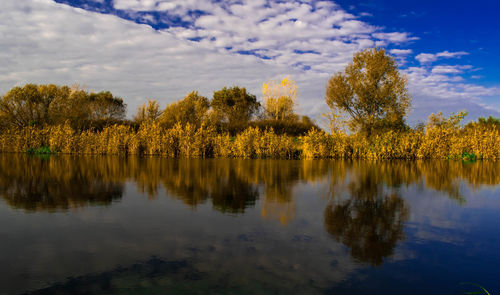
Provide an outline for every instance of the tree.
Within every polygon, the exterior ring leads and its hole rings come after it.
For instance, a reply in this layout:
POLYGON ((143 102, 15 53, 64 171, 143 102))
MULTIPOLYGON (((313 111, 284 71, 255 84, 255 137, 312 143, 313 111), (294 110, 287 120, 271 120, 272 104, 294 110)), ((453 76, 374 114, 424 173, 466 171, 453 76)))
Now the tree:
POLYGON ((161 116, 162 112, 158 103, 156 100, 148 100, 147 106, 145 102, 142 106, 138 106, 137 112, 133 119, 137 122, 140 123, 144 121, 152 121, 156 120, 161 116))
POLYGON ((67 121, 75 128, 86 128, 90 126, 93 121, 119 120, 125 118, 126 106, 121 98, 115 97, 109 92, 89 93, 76 85, 71 88, 67 86, 26 84, 25 86, 12 88, 0 101, 0 116, 3 122, 1 125, 22 127, 24 126, 46 124, 63 124, 67 121))
POLYGON ((375 48, 365 50, 355 54, 351 63, 347 65, 344 72, 337 73, 329 79, 326 89, 326 102, 334 113, 347 113, 351 119, 347 122, 351 130, 362 132, 369 136, 376 132, 391 129, 399 129, 405 126, 404 118, 410 107, 411 98, 408 92, 406 78, 399 73, 396 61, 382 49, 375 48))
POLYGON ((500 118, 496 118, 490 115, 487 119, 483 117, 479 117, 477 122, 470 122, 464 127, 467 129, 483 128, 486 129, 495 129, 500 130, 500 118))
POLYGON ((287 76, 279 82, 278 81, 270 80, 262 85, 262 91, 265 102, 265 114, 267 118, 275 120, 282 120, 295 121, 299 118, 294 112, 294 108, 296 103, 297 91, 297 84, 287 76))
POLYGON ((7 119, 6 119, 4 114, 1 111, 0 114, 0 132, 7 127, 7 119))
POLYGON ((196 126, 200 126, 205 119, 209 106, 209 102, 207 98, 199 95, 197 91, 193 91, 188 94, 184 99, 173 103, 167 106, 160 118, 160 122, 166 127, 169 128, 174 126, 178 121, 182 124, 190 123, 196 126))
POLYGON ((63 124, 67 121, 69 121, 72 127, 75 128, 80 129, 84 127, 88 124, 89 120, 90 109, 88 97, 88 93, 77 85, 75 85, 71 88, 65 86, 61 87, 62 94, 54 98, 50 104, 48 111, 50 123, 55 125, 63 124))
POLYGON ((449 118, 444 117, 443 113, 441 112, 440 112, 436 114, 432 113, 433 114, 429 115, 428 120, 426 127, 427 130, 437 127, 441 128, 448 129, 458 130, 460 127, 460 122, 466 117, 468 113, 464 110, 457 113, 452 113, 449 118))
POLYGON ((256 96, 248 93, 245 88, 235 87, 229 88, 224 87, 224 88, 218 91, 214 92, 212 101, 211 102, 211 106, 217 121, 227 123, 230 125, 242 125, 248 123, 254 114, 258 112, 260 105, 257 101, 256 96))
POLYGON ((62 95, 64 96, 69 90, 69 88, 59 87, 53 84, 45 85, 26 84, 25 86, 12 88, 0 101, 0 112, 7 125, 21 127, 36 124, 46 124, 49 120, 49 106, 53 100, 62 95))
POLYGON ((125 118, 126 108, 126 104, 124 103, 122 98, 113 96, 111 92, 107 91, 101 91, 101 92, 89 94, 90 114, 90 120, 119 120, 125 118))

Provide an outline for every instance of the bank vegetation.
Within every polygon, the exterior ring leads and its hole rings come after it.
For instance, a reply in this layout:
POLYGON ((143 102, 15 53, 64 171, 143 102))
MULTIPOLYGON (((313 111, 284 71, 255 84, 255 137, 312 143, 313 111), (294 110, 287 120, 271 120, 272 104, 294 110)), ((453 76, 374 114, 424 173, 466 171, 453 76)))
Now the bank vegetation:
POLYGON ((381 49, 374 48, 357 53, 345 70, 332 76, 327 85, 325 98, 330 110, 330 132, 323 131, 312 119, 296 114, 297 84, 288 77, 278 81, 270 80, 262 85, 263 103, 259 102, 256 96, 237 86, 224 88, 213 93, 212 100, 200 95, 195 91, 188 93, 185 98, 161 108, 157 100, 151 100, 138 108, 133 120, 125 120, 126 106, 122 99, 108 92, 91 93, 77 86, 38 85, 30 84, 12 89, 0 99, 0 152, 120 155, 145 155, 170 157, 207 158, 280 158, 287 159, 312 158, 427 159, 431 158, 473 160, 480 159, 500 160, 500 120, 492 117, 467 124, 462 124, 466 111, 446 117, 441 113, 431 114, 426 124, 411 128, 404 122, 412 101, 406 87, 406 78, 398 72, 396 61, 381 49))

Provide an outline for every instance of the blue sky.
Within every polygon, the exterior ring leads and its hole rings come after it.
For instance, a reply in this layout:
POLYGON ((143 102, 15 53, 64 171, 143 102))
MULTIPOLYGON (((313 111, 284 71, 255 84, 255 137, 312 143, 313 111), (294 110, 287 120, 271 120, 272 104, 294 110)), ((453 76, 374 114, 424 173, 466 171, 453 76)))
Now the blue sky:
POLYGON ((182 97, 193 89, 210 98, 214 90, 235 85, 246 87, 260 97, 260 86, 265 81, 290 75, 300 86, 297 111, 317 119, 328 110, 324 101, 325 84, 330 75, 342 70, 356 51, 375 46, 384 47, 397 59, 401 70, 408 78, 408 86, 413 98, 413 110, 407 119, 411 124, 424 121, 430 113, 441 111, 447 113, 468 109, 471 119, 489 115, 500 116, 500 34, 499 5, 494 1, 347 1, 319 1, 219 0, 215 1, 181 0, 6 0, 0 16, 0 66, 3 72, 0 78, 0 91, 5 92, 13 86, 28 83, 82 84, 90 90, 109 90, 125 99, 131 115, 137 106, 149 99, 158 99, 163 106, 182 97))
POLYGON ((407 46, 417 52, 438 52, 444 49, 451 51, 465 51, 470 54, 460 62, 463 64, 472 64, 476 67, 481 68, 481 74, 485 77, 480 81, 486 85, 497 85, 500 77, 500 59, 497 54, 500 49, 500 21, 498 15, 500 5, 499 1, 465 1, 461 0, 455 1, 432 1, 428 0, 410 1, 403 1, 373 0, 360 2, 354 1, 336 1, 342 5, 346 6, 348 10, 358 14, 366 12, 371 14, 363 19, 376 25, 385 27, 389 30, 411 32, 421 39, 417 42, 413 42, 407 46))

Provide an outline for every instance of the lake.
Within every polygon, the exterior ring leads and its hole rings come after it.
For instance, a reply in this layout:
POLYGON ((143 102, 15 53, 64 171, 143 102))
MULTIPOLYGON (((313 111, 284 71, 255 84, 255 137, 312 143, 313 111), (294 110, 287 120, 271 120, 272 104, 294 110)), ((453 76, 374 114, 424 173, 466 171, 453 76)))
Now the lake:
POLYGON ((500 262, 500 162, 418 161, 270 160, 214 159, 176 159, 131 157, 69 156, 34 157, 16 154, 0 154, 0 294, 330 294, 462 294, 466 291, 478 291, 478 287, 460 284, 467 281, 480 284, 493 294, 500 290, 499 270, 500 262))

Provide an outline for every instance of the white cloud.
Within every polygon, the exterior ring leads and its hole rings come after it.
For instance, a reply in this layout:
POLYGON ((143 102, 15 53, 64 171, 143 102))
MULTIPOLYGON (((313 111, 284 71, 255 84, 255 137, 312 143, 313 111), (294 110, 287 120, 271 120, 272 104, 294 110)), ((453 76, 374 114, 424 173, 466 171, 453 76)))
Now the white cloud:
POLYGON ((413 53, 413 50, 409 49, 393 49, 389 51, 390 53, 390 54, 398 56, 405 56, 413 53))
POLYGON ((432 68, 431 72, 434 74, 460 74, 464 72, 464 70, 468 70, 473 68, 472 67, 471 65, 440 65, 432 68))
POLYGON ((392 49, 388 52, 395 57, 399 65, 402 66, 406 65, 408 56, 413 53, 413 50, 409 49, 392 49))
POLYGON ((161 10, 169 15, 182 16, 195 9, 205 13, 192 19, 192 25, 185 28, 172 28, 166 30, 179 38, 202 40, 196 45, 236 53, 243 51, 257 53, 268 58, 278 58, 280 62, 292 67, 298 65, 310 67, 314 72, 323 67, 325 60, 336 57, 340 54, 345 57, 344 62, 348 61, 354 52, 370 47, 395 43, 400 43, 418 39, 405 32, 383 32, 378 28, 360 20, 355 16, 345 11, 331 1, 322 1, 298 2, 288 1, 284 2, 272 1, 242 1, 222 0, 215 3, 205 1, 200 5, 200 1, 154 1, 114 0, 115 8, 135 11, 153 10, 157 11, 161 10), (296 54, 296 50, 317 52, 321 58, 310 59, 304 55, 296 54), (168 2, 168 6, 163 5, 168 2))
MULTIPOLYGON (((496 87, 486 87, 469 83, 461 83, 462 79, 458 76, 450 74, 460 73, 460 69, 464 68, 464 66, 438 66, 431 70, 419 67, 411 67, 404 71, 408 76, 412 92, 419 96, 432 97, 442 99, 451 99, 462 98, 470 100, 475 100, 479 101, 481 96, 489 96, 500 95, 500 88, 496 87)), ((469 68, 469 66, 465 66, 465 68, 469 68)))
POLYGON ((411 41, 420 39, 417 37, 413 37, 409 34, 405 32, 393 32, 391 33, 377 33, 371 34, 376 38, 382 40, 386 40, 391 42, 394 43, 405 43, 411 41))
POLYGON ((465 55, 467 55, 470 53, 462 51, 456 52, 443 51, 435 54, 426 53, 422 53, 416 56, 415 59, 419 61, 420 63, 425 64, 431 63, 439 59, 440 58, 459 58, 465 55))
POLYGON ((424 64, 432 62, 437 60, 437 56, 434 54, 432 54, 422 53, 418 55, 414 58, 417 60, 421 63, 424 64))
POLYGON ((472 68, 469 66, 450 66, 442 65, 430 69, 422 67, 411 67, 403 71, 408 76, 409 84, 409 89, 413 96, 413 101, 414 113, 410 115, 410 121, 416 122, 421 121, 429 114, 441 111, 445 113, 456 112, 465 109, 469 112, 468 119, 472 119, 489 114, 497 116, 500 115, 500 110, 488 105, 483 102, 483 97, 491 97, 500 96, 500 87, 487 87, 466 82, 459 74, 464 70, 472 68))
POLYGON ((462 56, 467 55, 470 53, 462 51, 457 52, 453 52, 445 51, 436 54, 437 57, 452 58, 458 58, 462 56))

